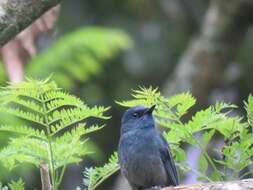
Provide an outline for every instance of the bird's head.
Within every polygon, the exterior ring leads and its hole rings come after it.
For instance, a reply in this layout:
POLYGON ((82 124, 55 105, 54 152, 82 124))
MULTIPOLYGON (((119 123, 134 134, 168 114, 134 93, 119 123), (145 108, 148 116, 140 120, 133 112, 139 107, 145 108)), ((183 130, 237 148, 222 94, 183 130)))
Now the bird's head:
POLYGON ((154 119, 152 113, 155 108, 155 105, 154 105, 149 108, 142 106, 136 106, 129 109, 124 112, 121 122, 121 134, 131 130, 140 129, 151 128, 155 126, 154 119))

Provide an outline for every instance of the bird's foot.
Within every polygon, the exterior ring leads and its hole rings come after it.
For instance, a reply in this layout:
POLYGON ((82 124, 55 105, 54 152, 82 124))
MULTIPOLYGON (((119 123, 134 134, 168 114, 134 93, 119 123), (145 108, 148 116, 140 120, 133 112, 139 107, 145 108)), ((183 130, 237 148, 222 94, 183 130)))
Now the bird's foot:
POLYGON ((159 186, 155 186, 151 187, 144 190, 159 190, 163 187, 159 186))

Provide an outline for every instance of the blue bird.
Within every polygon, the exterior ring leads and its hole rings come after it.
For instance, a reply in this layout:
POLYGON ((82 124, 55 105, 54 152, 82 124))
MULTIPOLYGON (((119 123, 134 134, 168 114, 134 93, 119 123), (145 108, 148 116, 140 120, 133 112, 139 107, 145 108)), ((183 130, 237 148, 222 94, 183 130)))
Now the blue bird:
POLYGON ((121 172, 126 178, 131 186, 132 190, 143 190, 152 188, 157 187, 172 186, 176 186, 179 184, 178 177, 174 161, 169 150, 169 145, 159 131, 155 128, 155 124, 154 119, 152 115, 153 110, 155 109, 155 104, 154 106, 147 108, 143 106, 139 106, 133 107, 127 110, 124 114, 121 121, 121 135, 119 143, 119 160, 121 172))

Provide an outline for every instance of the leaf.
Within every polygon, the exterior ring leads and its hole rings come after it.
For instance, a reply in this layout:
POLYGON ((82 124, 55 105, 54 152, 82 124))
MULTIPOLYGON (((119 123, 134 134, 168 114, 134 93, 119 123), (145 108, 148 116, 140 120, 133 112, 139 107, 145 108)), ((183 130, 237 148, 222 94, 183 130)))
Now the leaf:
POLYGON ((132 46, 132 42, 129 36, 123 30, 101 27, 84 27, 68 34, 62 37, 44 52, 37 56, 27 65, 26 72, 33 77, 47 77, 52 72, 54 72, 53 79, 63 87, 68 88, 75 86, 76 81, 81 82, 87 82, 92 76, 97 75, 101 72, 103 65, 108 59, 112 59, 122 51, 128 49, 132 46))
POLYGON ((213 181, 218 181, 222 179, 222 176, 220 172, 216 171, 212 171, 211 175, 208 177, 213 181))
POLYGON ((210 141, 215 133, 215 131, 213 128, 212 130, 204 132, 203 136, 202 134, 202 139, 201 140, 202 144, 204 147, 207 146, 207 145, 210 141))
POLYGON ((108 162, 103 167, 87 168, 85 169, 84 174, 84 183, 87 188, 87 190, 93 190, 97 187, 105 180, 110 176, 119 170, 118 157, 118 156, 117 152, 114 152, 111 156, 108 162))
MULTIPOLYGON (((154 89, 151 87, 147 88, 143 87, 139 87, 139 89, 137 90, 132 90, 133 92, 132 97, 136 98, 134 100, 124 101, 116 101, 116 103, 122 106, 127 107, 131 107, 139 105, 147 106, 148 107, 152 105, 157 104, 158 99, 161 98, 157 88, 154 88, 154 89)), ((158 104, 157 106, 159 106, 158 104)))
POLYGON ((179 116, 177 117, 181 117, 185 114, 186 114, 189 109, 196 103, 196 99, 189 93, 181 93, 177 95, 175 95, 173 96, 168 99, 168 105, 171 107, 176 107, 176 114, 179 116))
POLYGON ((37 130, 32 128, 33 127, 23 126, 17 126, 7 125, 3 125, 5 126, 0 126, 0 132, 7 131, 5 132, 10 132, 18 134, 24 136, 37 138, 45 141, 47 140, 47 138, 44 131, 37 130))
MULTIPOLYGON (((248 122, 244 122, 245 119, 236 115, 232 112, 237 106, 229 103, 219 102, 195 113, 188 121, 182 121, 181 118, 196 102, 195 98, 189 93, 182 93, 169 97, 164 97, 157 88, 147 87, 140 87, 136 90, 133 90, 132 99, 127 101, 116 102, 120 105, 127 107, 131 107, 139 105, 143 105, 147 107, 156 103, 156 108, 154 112, 155 120, 158 125, 165 128, 163 134, 168 143, 172 144, 171 148, 173 154, 178 162, 178 166, 182 165, 185 166, 184 160, 185 156, 184 150, 178 148, 187 143, 196 146, 202 150, 202 152, 206 150, 208 144, 216 133, 221 134, 224 141, 229 141, 223 148, 222 150, 216 151, 219 153, 218 157, 226 156, 226 160, 216 160, 212 158, 208 159, 211 163, 207 162, 207 159, 202 155, 199 162, 200 167, 199 171, 195 171, 201 178, 209 181, 214 180, 221 180, 224 175, 220 169, 212 173, 210 179, 205 175, 200 174, 207 172, 208 164, 212 164, 212 168, 214 169, 217 163, 225 166, 225 170, 228 169, 232 170, 234 176, 237 176, 239 172, 242 172, 244 168, 252 164, 250 159, 253 155, 252 138, 252 132, 248 128, 249 124, 252 128, 253 118, 253 95, 249 96, 248 100, 245 104, 245 108, 247 112, 248 122)), ((184 172, 189 168, 180 167, 185 169, 184 172)))
POLYGON ((250 94, 248 98, 247 102, 244 102, 246 111, 247 113, 248 122, 252 127, 253 125, 253 96, 250 94))
POLYGON ((186 155, 185 151, 181 148, 178 146, 171 146, 170 145, 173 156, 177 162, 180 162, 185 161, 187 156, 186 155))
MULTIPOLYGON (((24 120, 22 125, 7 124, 0 126, 0 132, 9 132, 17 134, 9 141, 7 146, 0 150, 0 161, 6 168, 10 170, 24 163, 28 163, 38 167, 42 161, 49 165, 50 173, 56 173, 63 171, 62 176, 64 173, 64 169, 68 164, 79 163, 84 156, 91 153, 90 146, 86 143, 88 139, 85 135, 100 130, 104 126, 95 124, 87 126, 84 121, 89 118, 108 119, 109 117, 104 114, 109 108, 98 106, 89 107, 85 102, 74 96, 69 94, 58 87, 56 83, 49 79, 39 80, 28 79, 20 83, 10 85, 1 89, 0 96, 0 111, 15 118, 20 118, 24 120)), ((13 187, 22 184, 13 182, 13 187)), ((59 180, 51 176, 54 181, 59 180)))
POLYGON ((9 186, 11 190, 25 190, 25 185, 22 179, 21 178, 17 181, 10 181, 12 182, 8 183, 8 187, 9 186))
POLYGON ((199 169, 201 173, 205 174, 208 168, 208 163, 204 155, 202 153, 199 158, 199 169))

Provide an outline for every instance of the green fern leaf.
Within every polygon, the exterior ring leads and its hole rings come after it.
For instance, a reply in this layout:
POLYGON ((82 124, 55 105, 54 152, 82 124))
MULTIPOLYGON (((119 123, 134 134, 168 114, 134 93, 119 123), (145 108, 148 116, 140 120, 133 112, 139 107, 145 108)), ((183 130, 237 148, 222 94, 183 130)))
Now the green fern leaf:
POLYGON ((40 130, 37 130, 27 126, 17 126, 7 125, 3 125, 5 126, 0 126, 0 132, 3 131, 14 133, 24 136, 37 138, 42 140, 46 141, 47 139, 45 132, 40 130))
POLYGON ((15 181, 12 180, 9 184, 8 182, 8 186, 9 186, 11 190, 25 190, 25 185, 22 179, 20 178, 19 180, 15 181))
POLYGON ((51 117, 49 117, 49 125, 51 125, 52 135, 54 135, 58 133, 60 131, 66 128, 75 124, 77 124, 85 119, 89 118, 90 117, 94 117, 102 119, 108 119, 108 117, 103 115, 104 112, 110 108, 98 107, 89 108, 86 106, 81 107, 83 108, 77 108, 63 109, 59 111, 58 110, 53 112, 51 117))
POLYGON ((19 108, 14 108, 0 107, 0 112, 5 113, 7 113, 20 118, 23 119, 28 120, 26 121, 31 121, 41 126, 46 127, 46 126, 42 117, 39 115, 38 114, 26 111, 23 110, 19 108))
POLYGON ((35 58, 33 59, 31 64, 27 64, 27 68, 26 70, 31 76, 42 77, 46 77, 50 72, 55 72, 53 79, 66 88, 70 88, 70 87, 75 85, 75 81, 86 82, 92 76, 96 75, 101 72, 102 68, 102 63, 118 54, 122 50, 128 49, 133 45, 130 39, 127 34, 120 30, 98 27, 85 27, 64 36, 54 43, 52 47, 35 58))
POLYGON ((253 96, 251 95, 249 95, 247 102, 243 102, 245 103, 245 108, 247 112, 248 123, 253 127, 253 96))
POLYGON ((0 93, 0 112, 19 118, 23 119, 24 125, 20 126, 14 125, 4 125, 0 126, 0 132, 9 132, 19 134, 10 140, 7 146, 0 151, 0 162, 9 169, 13 169, 18 165, 24 163, 29 163, 39 167, 41 162, 48 164, 53 185, 56 190, 56 184, 59 184, 61 179, 54 175, 58 169, 62 177, 66 167, 69 164, 81 162, 83 156, 91 153, 87 142, 88 138, 83 137, 89 133, 94 132, 104 127, 95 124, 89 127, 84 124, 86 118, 109 119, 103 113, 109 109, 101 106, 88 107, 85 103, 78 98, 67 93, 58 88, 55 82, 52 82, 48 79, 40 81, 28 79, 18 84, 10 85, 2 89, 0 93))
POLYGON ((196 99, 189 93, 182 93, 177 95, 176 95, 169 98, 168 101, 168 106, 172 108, 175 107, 176 109, 176 113, 180 119, 184 114, 186 114, 189 109, 196 103, 196 99))
POLYGON ((111 156, 108 162, 103 167, 87 168, 85 169, 84 174, 84 183, 87 188, 87 190, 93 190, 98 186, 105 180, 110 176, 119 170, 118 157, 118 155, 115 151, 111 156))

